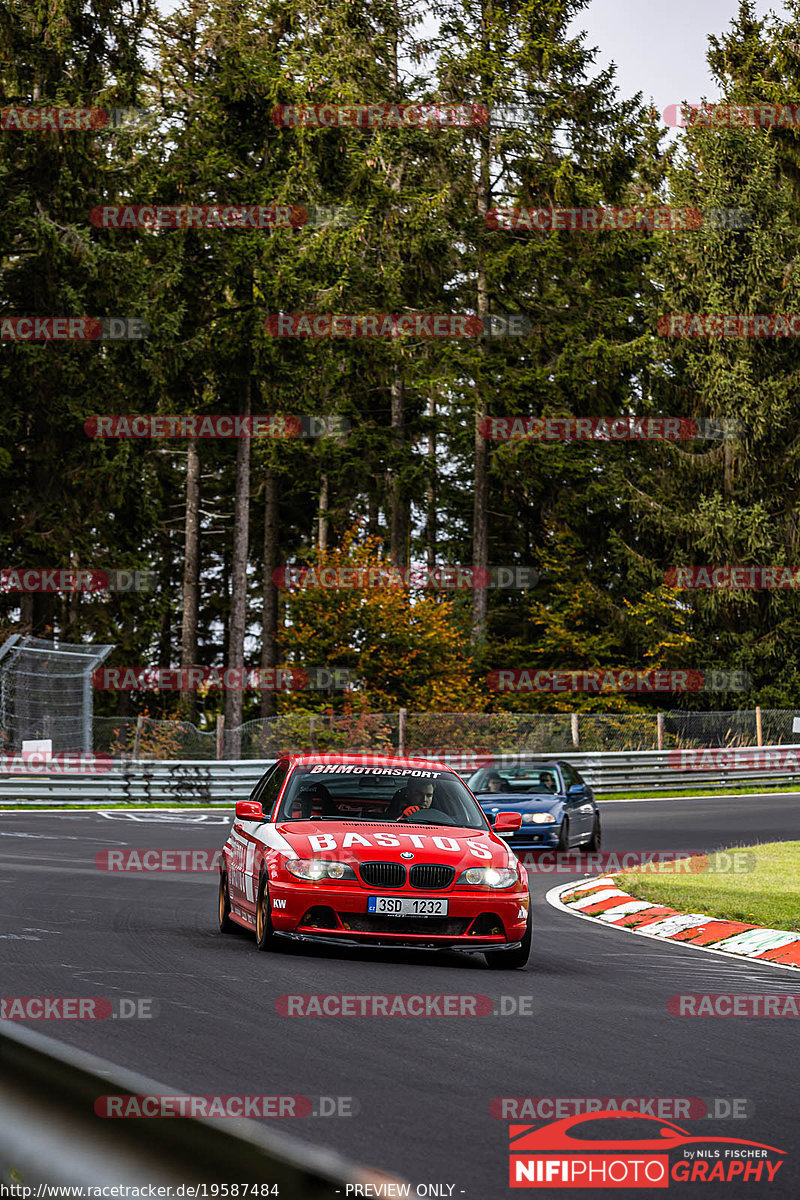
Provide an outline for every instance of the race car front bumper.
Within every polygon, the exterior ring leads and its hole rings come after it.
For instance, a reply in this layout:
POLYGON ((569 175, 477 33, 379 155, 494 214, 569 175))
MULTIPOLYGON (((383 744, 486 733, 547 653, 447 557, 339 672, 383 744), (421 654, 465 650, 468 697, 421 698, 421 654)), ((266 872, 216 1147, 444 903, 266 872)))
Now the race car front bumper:
POLYGON ((484 939, 471 938, 467 944, 466 939, 457 943, 449 943, 419 935, 419 940, 412 941, 408 938, 381 939, 380 935, 376 935, 367 940, 363 937, 338 937, 333 930, 329 936, 324 931, 306 932, 288 932, 276 931, 276 935, 295 941, 363 949, 366 946, 377 949, 409 949, 433 951, 447 949, 455 949, 468 953, 480 953, 492 949, 517 949, 522 942, 507 942, 504 938, 484 939))
POLYGON ((400 898, 443 898, 448 900, 448 914, 443 917, 398 917, 368 913, 368 897, 380 889, 314 883, 300 886, 282 884, 274 880, 270 883, 271 919, 275 933, 329 942, 343 939, 349 944, 449 947, 475 950, 506 947, 519 944, 525 932, 528 916, 529 892, 517 888, 501 891, 482 889, 467 892, 463 889, 424 894, 404 889, 391 893, 400 898))

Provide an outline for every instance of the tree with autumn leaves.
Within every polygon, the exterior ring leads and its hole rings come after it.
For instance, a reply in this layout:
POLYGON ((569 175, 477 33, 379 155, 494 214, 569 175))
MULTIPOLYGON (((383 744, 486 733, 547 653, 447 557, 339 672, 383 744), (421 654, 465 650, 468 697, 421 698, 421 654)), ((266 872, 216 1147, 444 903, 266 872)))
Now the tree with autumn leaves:
MULTIPOLYGON (((345 691, 318 694, 300 691, 281 694, 282 707, 352 708, 380 712, 393 711, 401 706, 418 711, 478 711, 486 706, 486 696, 475 678, 464 606, 444 592, 418 591, 399 585, 352 588, 309 587, 301 584, 289 587, 283 594, 285 609, 281 643, 284 663, 345 669, 353 683, 345 691)), ((316 578, 326 567, 338 572, 346 568, 386 574, 391 565, 380 538, 359 535, 357 529, 346 532, 337 546, 314 556, 316 578)))

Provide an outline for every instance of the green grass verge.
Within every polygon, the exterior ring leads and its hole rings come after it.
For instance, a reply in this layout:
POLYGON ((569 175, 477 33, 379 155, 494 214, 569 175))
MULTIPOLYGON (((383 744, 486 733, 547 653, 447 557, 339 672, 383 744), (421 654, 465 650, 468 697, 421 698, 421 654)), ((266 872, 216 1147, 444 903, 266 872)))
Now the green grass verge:
POLYGON ((725 784, 720 785, 691 788, 670 788, 652 789, 642 788, 624 791, 600 791, 595 788, 595 794, 598 801, 604 800, 650 798, 661 797, 666 798, 679 797, 749 794, 787 793, 800 791, 800 783, 785 783, 775 784, 767 783, 758 786, 754 785, 732 787, 725 784))
MULTIPOLYGON (((616 885, 636 898, 662 904, 686 913, 697 913, 789 931, 800 931, 800 841, 765 843, 735 848, 737 852, 751 851, 755 869, 741 873, 733 873, 713 869, 719 860, 714 854, 708 855, 708 870, 696 873, 662 874, 634 871, 615 876, 616 885)), ((728 854, 723 862, 731 860, 728 854)))

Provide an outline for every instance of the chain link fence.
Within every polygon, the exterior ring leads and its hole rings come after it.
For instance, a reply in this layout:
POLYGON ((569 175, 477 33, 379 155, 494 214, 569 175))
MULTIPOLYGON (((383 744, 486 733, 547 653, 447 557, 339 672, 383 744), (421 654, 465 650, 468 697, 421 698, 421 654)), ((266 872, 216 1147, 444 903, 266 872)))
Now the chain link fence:
POLYGON ((12 635, 0 646, 0 746, 4 753, 18 753, 26 741, 50 741, 55 752, 73 754, 92 751, 93 711, 92 672, 114 648, 110 645, 84 645, 55 642, 30 636, 12 635))
POLYGON ((396 713, 343 715, 295 713, 247 722, 237 730, 226 730, 220 720, 216 729, 201 730, 189 722, 131 718, 95 717, 93 751, 116 758, 204 760, 233 758, 252 759, 272 758, 289 751, 401 753, 425 757, 443 754, 555 753, 648 750, 793 744, 800 740, 793 723, 800 720, 800 710, 755 710, 720 712, 609 713, 554 714, 528 713, 396 713))

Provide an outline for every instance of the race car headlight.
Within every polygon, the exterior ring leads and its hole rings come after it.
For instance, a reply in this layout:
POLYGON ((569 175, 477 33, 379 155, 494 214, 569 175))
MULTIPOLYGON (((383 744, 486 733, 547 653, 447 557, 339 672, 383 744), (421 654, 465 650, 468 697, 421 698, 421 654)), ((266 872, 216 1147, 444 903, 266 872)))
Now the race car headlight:
POLYGON ((522 823, 545 824, 556 823, 555 817, 550 813, 536 812, 538 813, 527 813, 522 815, 522 823))
POLYGON ((499 889, 510 887, 518 881, 517 871, 506 868, 480 867, 474 867, 466 870, 459 876, 457 883, 475 886, 486 886, 499 889))
POLYGON ((286 861, 286 870, 296 877, 305 881, 317 881, 325 879, 337 879, 357 880, 355 873, 351 867, 343 863, 312 859, 291 859, 286 861))

